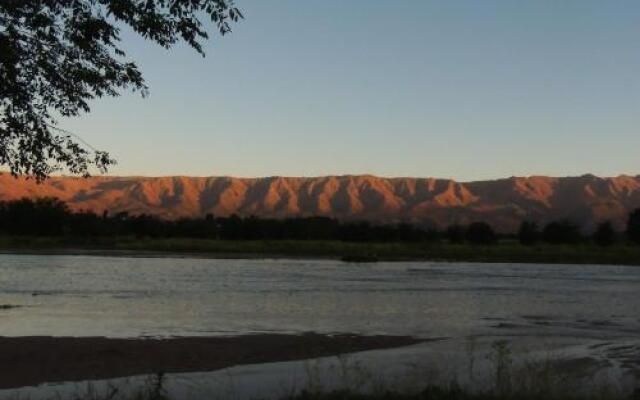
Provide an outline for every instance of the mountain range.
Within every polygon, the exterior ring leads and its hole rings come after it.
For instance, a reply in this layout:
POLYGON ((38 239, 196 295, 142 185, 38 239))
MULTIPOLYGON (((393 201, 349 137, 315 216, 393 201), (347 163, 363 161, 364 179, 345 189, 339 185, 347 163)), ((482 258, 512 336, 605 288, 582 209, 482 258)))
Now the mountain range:
POLYGON ((0 200, 11 200, 26 197, 55 197, 66 202, 73 210, 116 213, 125 211, 131 214, 150 214, 169 219, 203 216, 209 214, 220 216, 237 215, 282 218, 292 216, 327 216, 335 218, 389 223, 402 221, 442 228, 454 223, 466 224, 475 221, 486 221, 500 232, 514 232, 524 218, 543 223, 567 217, 588 230, 602 220, 611 220, 619 229, 624 226, 628 212, 640 206, 640 175, 604 178, 588 175, 573 177, 548 177, 544 176, 516 177, 495 180, 468 182, 430 178, 386 178, 367 175, 351 176, 239 178, 229 177, 129 177, 99 176, 87 178, 71 177, 52 177, 40 184, 33 180, 2 173, 0 177, 0 200))

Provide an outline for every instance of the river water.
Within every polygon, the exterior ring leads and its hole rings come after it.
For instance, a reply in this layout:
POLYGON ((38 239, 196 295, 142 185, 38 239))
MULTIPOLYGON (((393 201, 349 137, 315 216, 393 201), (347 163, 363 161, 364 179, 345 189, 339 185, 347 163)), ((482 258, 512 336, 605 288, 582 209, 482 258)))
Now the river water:
POLYGON ((465 342, 472 337, 488 343, 497 338, 506 338, 528 349, 559 348, 566 352, 585 351, 607 358, 609 364, 618 357, 618 364, 637 369, 640 362, 640 267, 579 265, 491 264, 427 262, 386 262, 367 264, 352 264, 327 260, 225 260, 221 259, 19 255, 0 255, 0 336, 22 336, 29 335, 130 337, 153 336, 232 335, 260 332, 302 332, 412 335, 427 338, 444 338, 429 354, 442 353, 445 359, 453 359, 449 350, 461 354, 465 342))
POLYGON ((121 337, 148 335, 152 336, 238 334, 253 332, 345 332, 369 334, 397 334, 431 337, 471 335, 506 329, 546 330, 553 328, 596 335, 601 331, 612 333, 640 332, 640 268, 615 266, 496 264, 417 262, 354 264, 323 260, 233 260, 178 258, 133 258, 77 256, 0 255, 0 305, 19 306, 0 311, 0 336, 48 335, 63 336, 95 335, 121 337))

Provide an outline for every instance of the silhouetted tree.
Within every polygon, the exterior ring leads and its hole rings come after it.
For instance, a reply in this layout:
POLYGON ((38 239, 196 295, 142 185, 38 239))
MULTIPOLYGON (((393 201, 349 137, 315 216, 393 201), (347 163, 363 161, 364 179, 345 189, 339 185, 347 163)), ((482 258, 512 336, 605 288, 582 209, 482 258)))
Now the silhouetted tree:
POLYGON ((347 241, 368 241, 372 238, 371 228, 371 224, 367 221, 356 221, 354 222, 348 222, 344 223, 340 230, 341 234, 340 235, 341 239, 347 241))
MULTIPOLYGON (((64 202, 54 198, 26 199, 12 201, 0 202, 0 234, 23 235, 44 235, 101 236, 178 237, 219 239, 232 240, 275 240, 284 239, 307 240, 338 240, 372 242, 431 242, 439 239, 440 234, 432 228, 426 230, 408 223, 390 224, 375 224, 365 221, 351 221, 343 222, 325 217, 312 217, 279 219, 263 218, 252 216, 244 218, 234 214, 226 218, 216 218, 211 213, 201 218, 182 218, 175 220, 167 220, 151 215, 130 215, 126 212, 119 212, 112 214, 105 210, 100 216, 91 212, 71 212, 64 202)), ((465 230, 459 228, 460 241, 464 236, 465 230)))
POLYGON ((236 214, 232 214, 229 218, 220 219, 221 233, 221 237, 224 239, 241 239, 243 235, 243 222, 241 218, 236 214))
POLYGON ((553 244, 574 244, 580 242, 582 239, 582 235, 578 226, 569 220, 561 220, 549 223, 545 227, 542 234, 544 241, 553 244))
POLYGON ((89 236, 91 237, 104 235, 109 233, 106 229, 105 219, 99 217, 95 213, 87 212, 80 212, 71 214, 66 217, 68 228, 67 233, 84 237, 89 236))
POLYGON ((609 246, 614 244, 616 240, 616 233, 610 221, 606 221, 599 224, 598 225, 593 235, 594 242, 600 246, 609 246))
POLYGON ((230 0, 10 0, 1 0, 0 5, 0 164, 8 166, 12 173, 34 174, 40 180, 59 168, 66 167, 71 173, 87 175, 91 164, 103 171, 114 162, 106 152, 86 148, 70 133, 57 128, 55 116, 75 116, 90 110, 88 102, 96 97, 117 96, 122 89, 131 89, 146 94, 147 87, 137 66, 129 60, 119 46, 121 28, 127 27, 140 36, 167 48, 183 41, 203 56, 202 41, 208 39, 206 21, 210 20, 222 36, 230 31, 229 21, 237 21, 243 16, 230 0))
POLYGON ((0 215, 0 224, 5 232, 9 234, 20 235, 59 235, 63 233, 68 224, 71 213, 65 203, 55 198, 41 198, 33 200, 26 198, 22 199, 3 203, 1 207, 0 215))
POLYGON ((166 229, 168 225, 163 221, 151 215, 142 214, 131 217, 127 219, 127 231, 132 234, 138 237, 143 237, 147 236, 152 237, 162 237, 167 235, 166 229))
POLYGON ((484 245, 495 244, 497 241, 497 236, 494 231, 488 223, 482 222, 474 222, 468 226, 465 233, 465 237, 467 241, 473 244, 480 244, 484 245))
POLYGON ((519 242, 523 245, 534 245, 539 241, 541 235, 537 223, 532 221, 523 221, 520 226, 518 232, 518 236, 519 242))
POLYGON ((458 224, 455 224, 448 227, 446 231, 446 236, 449 242, 453 244, 459 244, 464 242, 465 236, 465 228, 458 224))
POLYGON ((640 244, 640 207, 631 212, 628 217, 627 226, 626 232, 629 239, 636 244, 640 244))
MULTIPOLYGON (((126 212, 109 213, 104 211, 101 215, 85 211, 73 212, 60 200, 54 198, 26 199, 12 201, 0 202, 0 234, 21 235, 62 235, 88 237, 101 236, 111 237, 118 236, 129 236, 163 238, 175 237, 220 239, 227 240, 277 240, 284 239, 307 240, 336 240, 370 242, 431 242, 439 239, 440 233, 431 228, 423 228, 409 223, 387 224, 377 224, 365 221, 342 221, 325 217, 295 217, 282 219, 251 217, 244 217, 234 214, 228 217, 218 217, 208 214, 202 218, 182 218, 175 220, 168 220, 146 214, 130 215, 126 212)), ((496 236, 491 229, 482 231, 475 235, 472 226, 469 234, 474 243, 490 243, 494 240, 485 240, 496 236)), ((461 227, 449 230, 456 233, 453 239, 463 241, 466 231, 461 227)))

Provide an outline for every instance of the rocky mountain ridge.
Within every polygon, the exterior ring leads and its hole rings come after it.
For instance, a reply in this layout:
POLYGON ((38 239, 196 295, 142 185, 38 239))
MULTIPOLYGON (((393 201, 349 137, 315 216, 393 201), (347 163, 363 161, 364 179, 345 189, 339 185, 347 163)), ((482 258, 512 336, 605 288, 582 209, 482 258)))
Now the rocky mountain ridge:
POLYGON ((33 179, 18 178, 3 172, 0 176, 0 200, 10 200, 25 197, 56 197, 66 202, 72 209, 114 213, 125 211, 131 214, 150 214, 169 219, 203 216, 210 213, 219 216, 237 215, 282 218, 292 216, 326 216, 341 219, 361 219, 379 222, 395 222, 404 221, 443 228, 452 223, 467 223, 481 220, 489 223, 502 232, 514 232, 522 219, 532 219, 544 223, 554 219, 569 218, 590 230, 598 221, 609 220, 622 227, 630 210, 640 207, 640 175, 602 178, 591 175, 572 177, 548 177, 544 176, 516 177, 488 181, 460 182, 448 179, 422 178, 386 178, 367 175, 355 176, 241 178, 225 177, 126 177, 100 176, 88 178, 66 177, 53 177, 39 185, 33 179))

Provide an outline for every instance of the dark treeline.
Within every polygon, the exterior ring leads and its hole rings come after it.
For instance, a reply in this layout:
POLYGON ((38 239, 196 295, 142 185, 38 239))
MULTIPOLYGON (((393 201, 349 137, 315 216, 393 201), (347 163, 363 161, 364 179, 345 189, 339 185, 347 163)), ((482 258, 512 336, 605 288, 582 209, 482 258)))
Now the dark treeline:
POLYGON ((640 245, 640 209, 637 209, 629 214, 626 230, 625 232, 617 232, 610 221, 605 221, 598 224, 593 232, 589 235, 585 235, 581 230, 579 226, 571 221, 566 219, 550 222, 541 229, 536 222, 530 221, 523 221, 517 234, 520 243, 524 245, 533 245, 540 242, 544 242, 552 244, 576 244, 590 241, 600 246, 609 246, 627 240, 640 245))
POLYGON ((409 242, 432 241, 437 239, 438 232, 418 228, 410 224, 376 225, 365 222, 341 222, 335 219, 320 217, 293 218, 279 219, 248 217, 244 218, 234 215, 227 217, 215 217, 209 214, 202 218, 183 218, 175 220, 168 220, 149 215, 130 215, 124 212, 111 215, 105 212, 101 216, 91 212, 72 212, 64 202, 54 198, 41 198, 33 200, 25 198, 20 200, 0 202, 0 234, 30 236, 131 236, 161 238, 179 237, 230 240, 250 240, 271 239, 370 241, 409 242))
MULTIPOLYGON (((229 240, 330 240, 376 242, 423 242, 446 241, 453 243, 468 243, 486 245, 496 244, 500 237, 486 222, 475 222, 468 225, 453 225, 443 231, 422 228, 408 223, 390 224, 374 224, 363 221, 342 221, 325 217, 305 217, 280 219, 232 216, 219 218, 209 214, 202 218, 185 218, 174 220, 167 220, 148 215, 130 215, 126 213, 110 214, 106 212, 100 215, 90 212, 72 212, 64 202, 54 198, 24 199, 0 203, 0 234, 22 236, 74 236, 97 237, 130 236, 160 238, 199 238, 229 240)), ((516 236, 522 245, 533 245, 540 242, 555 244, 572 244, 592 242, 602 246, 608 246, 626 240, 640 244, 640 208, 629 214, 626 232, 617 232, 610 222, 601 222, 593 234, 585 235, 578 225, 568 220, 553 221, 541 227, 535 221, 523 221, 516 236)))

